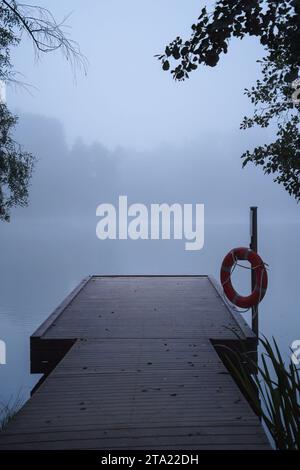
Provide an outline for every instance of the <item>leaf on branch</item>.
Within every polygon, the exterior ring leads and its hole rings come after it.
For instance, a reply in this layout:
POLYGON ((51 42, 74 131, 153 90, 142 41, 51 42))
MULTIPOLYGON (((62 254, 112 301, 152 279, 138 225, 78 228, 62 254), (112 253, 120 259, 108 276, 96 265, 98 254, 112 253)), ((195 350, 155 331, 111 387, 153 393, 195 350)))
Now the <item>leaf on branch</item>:
POLYGON ((168 71, 170 67, 170 64, 168 60, 165 60, 163 63, 163 69, 164 71, 168 71))

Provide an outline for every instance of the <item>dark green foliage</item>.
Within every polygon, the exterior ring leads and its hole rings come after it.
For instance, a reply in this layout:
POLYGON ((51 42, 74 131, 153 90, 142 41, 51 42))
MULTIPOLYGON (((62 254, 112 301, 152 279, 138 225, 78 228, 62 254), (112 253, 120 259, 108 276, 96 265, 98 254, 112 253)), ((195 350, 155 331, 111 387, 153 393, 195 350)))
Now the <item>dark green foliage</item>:
POLYGON ((260 339, 263 349, 261 356, 261 366, 259 366, 253 361, 248 358, 246 352, 237 353, 230 350, 230 355, 226 355, 229 366, 238 383, 250 401, 257 415, 262 418, 270 433, 274 441, 276 448, 282 450, 300 450, 300 378, 299 371, 291 359, 287 368, 283 360, 276 342, 273 337, 273 346, 266 338, 260 339), (251 367, 256 373, 252 375, 249 374, 249 362, 251 367), (235 360, 232 359, 232 353, 235 357, 235 360))
POLYGON ((262 166, 265 173, 268 174, 274 173, 276 175, 274 181, 283 185, 288 192, 299 200, 300 198, 300 145, 299 120, 299 116, 293 116, 284 124, 278 124, 277 140, 269 145, 260 146, 256 147, 252 153, 248 151, 244 153, 242 157, 244 158, 243 167, 249 162, 262 166))
POLYGON ((299 113, 300 105, 292 101, 292 82, 299 77, 300 55, 300 0, 223 0, 217 1, 213 13, 208 13, 206 7, 203 8, 197 22, 193 24, 191 37, 186 41, 178 37, 166 47, 164 54, 158 56, 164 70, 170 70, 174 78, 180 81, 189 78, 189 74, 201 64, 213 67, 219 62, 221 55, 227 53, 230 39, 235 38, 243 39, 246 35, 258 37, 266 52, 266 57, 261 61, 262 69, 262 78, 250 90, 246 89, 245 93, 251 100, 255 107, 254 115, 250 118, 245 117, 241 125, 242 130, 256 125, 267 127, 275 118, 278 123, 277 140, 272 144, 257 148, 252 152, 247 152, 242 155, 244 167, 248 162, 263 166, 265 173, 274 173, 276 182, 283 184, 286 190, 298 200, 300 200, 299 161, 299 113), (171 69, 171 61, 179 63, 171 69))
MULTIPOLYGON (((32 170, 33 158, 30 154, 23 152, 20 146, 13 140, 12 135, 13 129, 18 119, 11 114, 4 102, 0 102, 0 220, 9 221, 10 210, 13 206, 26 204, 28 195, 27 189, 32 170)), ((10 50, 11 46, 15 46, 19 43, 19 39, 16 35, 14 28, 19 28, 19 21, 7 7, 1 1, 0 6, 0 79, 5 83, 14 79, 14 73, 10 58, 10 50)))
POLYGON ((10 47, 15 46, 19 43, 20 39, 16 35, 13 28, 18 27, 19 22, 5 6, 1 1, 0 6, 0 80, 6 81, 12 78, 12 66, 10 60, 10 47))
POLYGON ((28 185, 33 170, 34 158, 31 154, 23 151, 19 144, 14 141, 12 137, 12 131, 18 119, 10 113, 5 104, 0 104, 0 220, 9 221, 10 208, 18 205, 23 206, 27 204, 28 196, 28 185))

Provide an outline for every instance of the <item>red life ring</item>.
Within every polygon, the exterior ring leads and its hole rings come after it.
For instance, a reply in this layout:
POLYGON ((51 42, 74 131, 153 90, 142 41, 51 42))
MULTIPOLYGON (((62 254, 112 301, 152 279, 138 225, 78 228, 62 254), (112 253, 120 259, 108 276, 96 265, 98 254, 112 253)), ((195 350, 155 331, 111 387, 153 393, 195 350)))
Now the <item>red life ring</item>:
POLYGON ((250 249, 245 247, 240 247, 231 250, 225 257, 222 264, 220 274, 221 283, 225 294, 230 301, 237 306, 243 308, 249 308, 257 305, 263 298, 266 292, 268 283, 267 270, 266 272, 265 264, 257 253, 250 249), (255 276, 255 287, 252 293, 248 296, 242 296, 238 294, 232 286, 231 279, 232 266, 238 261, 236 260, 248 260, 251 264, 251 269, 254 270, 255 276))

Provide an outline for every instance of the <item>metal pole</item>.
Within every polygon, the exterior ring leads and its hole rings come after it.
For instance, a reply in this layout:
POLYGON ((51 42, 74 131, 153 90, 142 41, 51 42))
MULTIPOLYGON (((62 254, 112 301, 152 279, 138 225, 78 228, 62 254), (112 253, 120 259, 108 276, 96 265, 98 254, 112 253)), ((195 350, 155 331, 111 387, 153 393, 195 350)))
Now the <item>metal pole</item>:
MULTIPOLYGON (((257 252, 258 248, 258 239, 257 216, 257 207, 253 206, 250 209, 250 249, 257 252)), ((258 309, 258 305, 253 307, 252 308, 252 330, 258 338, 259 332, 259 326, 258 309)), ((251 278, 252 292, 255 288, 255 275, 253 270, 251 273, 251 278)))
MULTIPOLYGON (((253 251, 257 252, 258 248, 258 235, 257 212, 257 206, 250 206, 250 247, 253 251)), ((259 335, 259 322, 258 309, 258 305, 253 307, 252 308, 252 329, 258 341, 259 335)), ((258 345, 257 343, 253 352, 253 359, 256 366, 254 372, 256 375, 258 371, 258 345)), ((252 292, 255 288, 255 275, 253 269, 251 272, 251 278, 252 292)), ((260 403, 260 399, 258 387, 256 387, 257 398, 260 403)), ((259 418, 261 421, 261 416, 259 418)))

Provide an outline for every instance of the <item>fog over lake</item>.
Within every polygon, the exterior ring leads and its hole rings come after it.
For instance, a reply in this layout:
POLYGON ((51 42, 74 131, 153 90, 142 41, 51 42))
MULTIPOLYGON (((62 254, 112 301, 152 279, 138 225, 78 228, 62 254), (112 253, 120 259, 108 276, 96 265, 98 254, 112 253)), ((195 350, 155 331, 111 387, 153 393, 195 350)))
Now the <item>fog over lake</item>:
MULTIPOLYGON (((63 126, 56 120, 34 115, 22 115, 17 138, 39 157, 32 183, 29 208, 14 210, 11 223, 1 226, 1 300, 0 304, 1 338, 7 343, 7 365, 1 368, 1 400, 5 401, 19 393, 26 397, 36 377, 29 375, 29 336, 73 287, 84 277, 90 274, 213 274, 218 280, 220 264, 226 252, 234 246, 249 245, 249 205, 256 204, 259 208, 259 252, 270 267, 268 292, 260 307, 261 332, 269 336, 274 335, 286 353, 291 342, 296 339, 299 328, 297 299, 300 225, 297 220, 298 206, 282 189, 255 169, 241 169, 239 158, 241 147, 238 132, 230 137, 215 133, 215 138, 207 134, 199 141, 181 148, 173 148, 167 145, 148 152, 133 152, 121 148, 113 152, 98 143, 89 146, 78 140, 71 148, 66 143, 63 126), (99 203, 108 202, 117 205, 119 194, 127 194, 129 203, 205 203, 205 247, 199 251, 185 251, 183 240, 99 240, 96 236, 96 208, 99 203)), ((250 288, 249 271, 237 269, 234 275, 235 285, 245 294, 250 288)))
MULTIPOLYGON (((38 65, 33 62, 30 42, 26 41, 12 53, 16 66, 36 88, 29 94, 22 91, 8 90, 8 103, 20 116, 15 139, 38 158, 31 183, 29 207, 13 209, 10 223, 0 223, 0 338, 7 344, 7 364, 0 367, 0 401, 6 403, 19 395, 25 400, 38 377, 30 376, 29 337, 82 278, 92 274, 211 274, 218 280, 222 259, 232 247, 249 245, 249 206, 258 205, 259 235, 259 253, 269 266, 269 289, 260 307, 260 331, 270 338, 274 335, 287 358, 292 341, 300 338, 298 293, 299 289, 300 239, 299 204, 258 167, 248 166, 242 170, 241 154, 249 148, 272 141, 275 129, 240 131, 239 124, 245 114, 251 114, 251 104, 243 94, 243 88, 253 85, 259 74, 258 59, 263 52, 255 40, 233 41, 231 51, 216 68, 199 70, 186 83, 177 84, 160 67, 153 56, 178 34, 185 34, 199 13, 199 1, 193 0, 186 5, 178 0, 131 2, 95 2, 92 16, 79 0, 53 4, 45 0, 38 3, 49 7, 58 18, 74 9, 70 21, 72 34, 80 44, 90 63, 87 78, 78 72, 76 84, 70 70, 59 55, 44 57, 38 65), (102 203, 118 204, 119 195, 127 195, 129 204, 140 203, 148 206, 155 203, 205 204, 204 248, 199 251, 185 251, 184 240, 100 240, 96 237, 96 207, 102 203)), ((250 272, 236 268, 233 278, 236 288, 245 293, 250 291, 250 272)), ((244 315, 249 322, 249 312, 244 315)))

